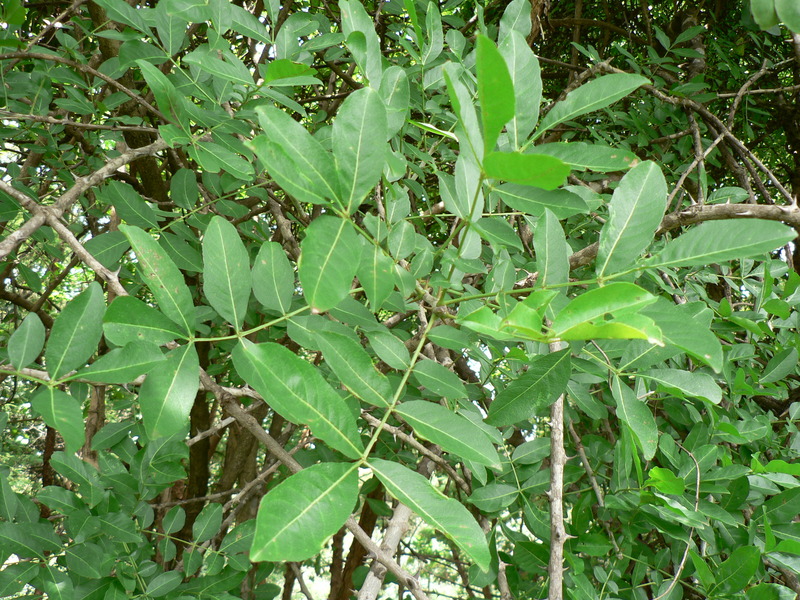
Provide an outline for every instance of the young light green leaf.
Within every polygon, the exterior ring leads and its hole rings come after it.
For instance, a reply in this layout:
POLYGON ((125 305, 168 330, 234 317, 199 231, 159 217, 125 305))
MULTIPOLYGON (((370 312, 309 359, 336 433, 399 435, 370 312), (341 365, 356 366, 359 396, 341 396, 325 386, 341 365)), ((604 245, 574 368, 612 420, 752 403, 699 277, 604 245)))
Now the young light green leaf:
POLYGON ((765 254, 788 243, 796 237, 795 230, 779 222, 759 219, 745 220, 708 221, 699 225, 669 242, 662 251, 646 261, 647 265, 655 268, 704 265, 757 256, 765 254))
POLYGON ((555 142, 534 146, 528 152, 545 154, 559 158, 573 169, 583 171, 587 169, 598 172, 623 171, 639 164, 639 160, 633 152, 600 144, 590 144, 583 142, 555 142))
POLYGON ((372 405, 382 407, 390 406, 393 389, 386 376, 375 369, 369 356, 360 344, 349 337, 328 331, 323 331, 317 333, 317 341, 326 361, 338 378, 355 396, 372 405))
POLYGON ((388 130, 386 110, 379 94, 371 88, 363 88, 350 94, 340 108, 332 128, 333 152, 336 162, 341 192, 341 202, 344 209, 349 213, 353 212, 379 180, 385 163, 387 134, 388 130))
POLYGON ((652 344, 663 345, 663 333, 653 320, 648 317, 636 313, 611 316, 594 321, 584 322, 557 334, 556 337, 561 340, 623 339, 640 339, 647 340, 652 344))
POLYGON ((539 273, 539 281, 541 285, 548 286, 555 284, 562 284, 568 282, 569 266, 569 258, 570 250, 563 230, 556 216, 550 210, 545 209, 543 217, 537 222, 533 239, 536 256, 536 267, 539 273))
POLYGON ((252 140, 251 146, 263 163, 268 172, 282 188, 302 202, 308 202, 316 204, 328 204, 339 197, 335 188, 337 177, 333 158, 307 130, 284 111, 274 107, 258 107, 256 110, 261 128, 267 135, 260 135, 252 140))
POLYGON ((45 340, 45 329, 39 316, 35 313, 31 312, 25 318, 17 329, 13 333, 8 341, 8 354, 11 364, 17 369, 22 369, 26 367, 38 357, 42 350, 45 340))
POLYGON ((557 158, 541 154, 530 154, 498 152, 489 152, 484 159, 483 166, 485 173, 488 178, 529 186, 533 186, 547 190, 552 190, 562 185, 565 181, 570 171, 570 167, 557 158))
POLYGON ((252 287, 256 298, 265 308, 279 312, 283 314, 289 312, 295 286, 293 269, 281 245, 276 242, 268 241, 263 243, 256 257, 252 272, 252 287))
POLYGON ((139 391, 139 403, 146 432, 150 440, 162 437, 169 437, 188 430, 189 414, 198 390, 199 378, 199 360, 194 344, 186 344, 167 353, 165 364, 149 374, 139 391))
POLYGON ((223 217, 214 216, 206 229, 203 239, 203 291, 211 306, 224 318, 238 330, 242 327, 250 295, 251 279, 248 253, 235 227, 223 217))
POLYGON ((348 295, 352 282, 361 260, 361 248, 360 239, 349 221, 327 215, 322 215, 313 221, 306 230, 306 236, 301 245, 302 252, 298 264, 298 271, 304 294, 312 309, 323 312, 337 305, 348 295))
POLYGON ((545 209, 549 209, 559 219, 564 219, 577 214, 588 213, 589 209, 586 203, 579 195, 563 189, 555 190, 544 190, 539 188, 515 184, 502 184, 496 190, 497 194, 507 206, 515 210, 535 216, 540 217, 544 214, 545 209))
POLYGON ((103 325, 104 334, 107 341, 118 346, 124 346, 132 342, 141 341, 161 345, 179 338, 188 337, 175 323, 160 312, 141 301, 130 296, 121 296, 114 300, 105 313, 103 325))
POLYGON ((659 387, 670 393, 700 398, 715 404, 719 404, 722 398, 722 392, 719 386, 710 375, 706 373, 685 371, 677 369, 652 369, 639 374, 643 377, 657 383, 659 387))
POLYGON ((711 590, 712 595, 715 591, 727 594, 735 594, 744 589, 753 577, 761 564, 761 553, 758 548, 751 546, 741 546, 733 550, 728 559, 719 565, 716 575, 717 585, 711 590))
POLYGON ((82 366, 95 351, 102 335, 102 320, 105 309, 102 289, 97 282, 92 282, 89 287, 68 303, 55 319, 46 348, 45 357, 47 371, 53 379, 59 379, 75 368, 82 366))
POLYGON ((254 344, 243 339, 233 350, 232 355, 235 368, 239 375, 255 389, 275 411, 288 420, 297 424, 307 424, 314 435, 350 458, 358 458, 363 450, 355 419, 345 402, 323 378, 318 369, 286 348, 275 343, 254 344))
POLYGON ((250 553, 250 561, 303 561, 317 554, 328 539, 342 527, 354 508, 358 497, 358 471, 356 465, 345 463, 320 463, 295 473, 268 492, 261 501, 256 522, 256 528, 250 553))
POLYGON ((767 364, 759 380, 762 384, 775 382, 783 380, 788 374, 793 372, 796 368, 798 363, 798 350, 794 347, 789 347, 775 354, 767 364))
POLYGON ((609 207, 609 218, 601 230, 596 265, 596 275, 601 278, 628 268, 650 244, 666 209, 667 195, 667 185, 661 170, 654 162, 647 161, 638 165, 625 174, 613 194, 609 207))
POLYGON ((632 389, 622 383, 619 377, 613 376, 611 391, 617 405, 617 416, 630 428, 643 452, 645 460, 652 460, 658 444, 658 431, 654 417, 650 409, 644 401, 638 399, 632 389))
POLYGON ((414 430, 417 435, 440 446, 444 450, 463 459, 498 469, 500 468, 500 458, 495 448, 480 428, 471 421, 436 403, 424 401, 408 401, 399 405, 395 410, 414 430))
POLYGON ((137 257, 139 272, 155 298, 164 314, 182 327, 184 334, 193 335, 195 327, 195 313, 191 294, 185 283, 181 273, 166 253, 151 236, 139 228, 122 224, 119 228, 128 239, 137 257))
MULTIPOLYGON (((508 68, 513 84, 516 111, 510 122, 506 126, 512 150, 518 150, 522 147, 538 120, 542 94, 542 83, 539 62, 520 31, 510 31, 507 36, 500 35, 500 41, 499 50, 508 68)), ((523 20, 527 20, 527 25, 530 29, 530 9, 523 20)), ((514 4, 528 4, 526 0, 515 0, 514 4)), ((509 12, 511 4, 505 13, 509 12)))
POLYGON ((149 372, 166 359, 157 345, 147 342, 135 341, 129 343, 123 348, 116 348, 101 357, 90 365, 78 371, 72 378, 80 378, 95 382, 124 384, 132 381, 138 377, 149 372))
POLYGON ((501 427, 529 419, 538 411, 552 404, 565 389, 571 373, 571 362, 569 348, 561 351, 537 356, 530 360, 528 370, 517 379, 498 392, 490 406, 486 422, 491 425, 501 427))
POLYGON ((499 135, 503 127, 515 115, 515 100, 513 83, 504 59, 492 41, 480 33, 477 37, 476 50, 476 65, 478 88, 478 97, 480 101, 485 153, 487 154, 494 149, 499 135))
POLYGON ((602 318, 607 314, 615 316, 634 313, 657 300, 658 298, 633 283, 617 282, 605 286, 593 289, 573 299, 565 308, 561 310, 553 321, 552 328, 554 332, 558 336, 583 323, 602 318))
POLYGON ((485 535, 475 520, 466 508, 456 500, 447 497, 433 487, 425 477, 399 464, 379 459, 373 459, 368 462, 373 472, 392 495, 419 515, 432 527, 441 531, 447 536, 484 571, 488 570, 491 557, 485 535))
POLYGON ((457 375, 445 367, 434 361, 429 359, 421 358, 414 366, 413 374, 418 382, 433 393, 446 398, 453 399, 463 398, 468 397, 463 383, 457 375))
POLYGON ((83 416, 80 404, 76 399, 62 391, 52 387, 44 386, 31 398, 31 407, 42 416, 45 423, 60 433, 64 440, 69 452, 77 452, 84 443, 84 437, 83 416))
POLYGON ((648 79, 640 75, 623 73, 602 76, 586 83, 569 93, 563 101, 559 102, 544 116, 536 133, 534 139, 541 137, 545 132, 563 122, 574 118, 609 106, 618 100, 628 95, 639 87, 651 83, 648 79))

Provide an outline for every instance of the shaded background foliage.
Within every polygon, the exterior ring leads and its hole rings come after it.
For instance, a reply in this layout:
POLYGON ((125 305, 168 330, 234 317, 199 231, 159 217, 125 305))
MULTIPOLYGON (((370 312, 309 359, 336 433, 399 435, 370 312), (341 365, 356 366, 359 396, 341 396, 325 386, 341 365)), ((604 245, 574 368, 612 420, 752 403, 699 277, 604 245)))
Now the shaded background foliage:
POLYGON ((581 0, 574 2, 232 2, 212 0, 4 2, 0 46, 2 136, 0 208, 4 350, 0 356, 4 468, 0 473, 0 595, 63 598, 251 598, 416 596, 559 598, 562 546, 566 596, 573 598, 794 598, 800 590, 800 505, 796 393, 798 273, 798 229, 800 14, 791 0, 668 2, 581 0))

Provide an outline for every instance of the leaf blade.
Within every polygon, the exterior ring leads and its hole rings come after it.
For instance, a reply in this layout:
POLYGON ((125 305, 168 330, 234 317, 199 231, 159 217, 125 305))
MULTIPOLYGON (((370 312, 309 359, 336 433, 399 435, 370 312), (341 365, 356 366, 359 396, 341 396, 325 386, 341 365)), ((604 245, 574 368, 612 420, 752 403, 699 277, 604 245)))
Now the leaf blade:
POLYGON ((214 216, 206 229, 203 240, 203 291, 212 307, 238 330, 242 327, 250 293, 251 281, 249 258, 245 247, 235 227, 223 217, 214 216))

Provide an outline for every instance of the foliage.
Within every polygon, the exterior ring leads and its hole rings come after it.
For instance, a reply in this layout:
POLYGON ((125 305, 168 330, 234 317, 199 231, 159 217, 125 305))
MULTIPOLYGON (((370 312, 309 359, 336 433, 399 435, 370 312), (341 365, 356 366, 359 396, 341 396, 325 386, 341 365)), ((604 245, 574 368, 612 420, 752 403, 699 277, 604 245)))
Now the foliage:
POLYGON ((798 338, 800 134, 798 10, 792 0, 671 3, 605 2, 364 2, 180 0, 31 3, 3 0, 0 210, 4 350, 0 350, 4 468, 0 472, 0 596, 72 599, 330 597, 496 597, 790 599, 800 591, 798 338))

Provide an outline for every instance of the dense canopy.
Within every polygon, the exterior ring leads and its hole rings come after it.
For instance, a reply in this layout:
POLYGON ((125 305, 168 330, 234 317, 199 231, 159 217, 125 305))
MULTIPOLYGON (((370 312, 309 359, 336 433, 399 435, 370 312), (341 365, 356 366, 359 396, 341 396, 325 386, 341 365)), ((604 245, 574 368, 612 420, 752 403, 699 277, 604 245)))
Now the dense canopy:
POLYGON ((794 0, 528 0, 500 1, 354 0, 3 0, 0 16, 0 454, 0 597, 103 600, 431 598, 660 600, 701 599, 790 600, 800 594, 800 434, 798 307, 800 303, 800 5, 794 0))

